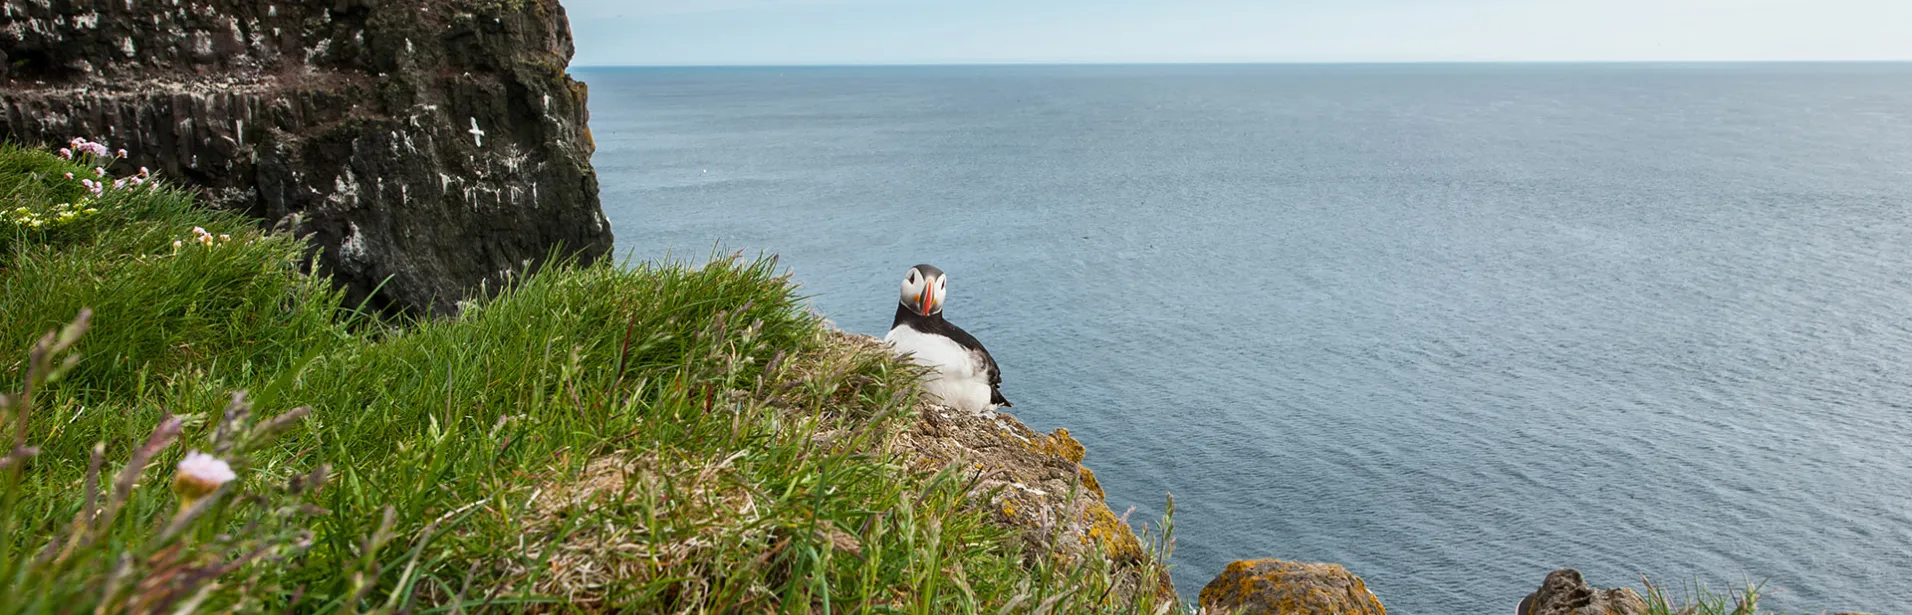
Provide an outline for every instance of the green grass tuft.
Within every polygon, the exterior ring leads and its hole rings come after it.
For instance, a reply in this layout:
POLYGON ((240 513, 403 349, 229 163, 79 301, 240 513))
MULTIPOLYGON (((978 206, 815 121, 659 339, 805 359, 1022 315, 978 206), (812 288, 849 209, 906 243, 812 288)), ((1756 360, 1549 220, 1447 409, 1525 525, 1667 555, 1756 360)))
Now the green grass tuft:
POLYGON ((1698 583, 1682 589, 1677 595, 1669 595, 1667 589, 1642 579, 1646 590, 1647 615, 1756 615, 1761 612, 1758 602, 1762 586, 1758 584, 1747 584, 1734 591, 1717 593, 1698 583))

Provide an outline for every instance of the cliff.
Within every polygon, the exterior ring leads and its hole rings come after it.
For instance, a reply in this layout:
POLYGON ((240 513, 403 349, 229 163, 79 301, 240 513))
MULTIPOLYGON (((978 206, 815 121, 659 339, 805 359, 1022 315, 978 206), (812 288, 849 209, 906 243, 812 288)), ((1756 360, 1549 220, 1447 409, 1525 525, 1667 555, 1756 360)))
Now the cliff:
POLYGON ((436 0, 301 2, 226 0, 139 2, 72 0, 0 0, 0 138, 27 144, 59 144, 83 136, 130 153, 112 171, 121 175, 146 166, 163 177, 195 186, 216 206, 242 211, 310 238, 319 264, 348 292, 348 301, 389 309, 448 314, 474 289, 494 289, 557 252, 591 261, 610 251, 613 236, 599 206, 583 85, 565 75, 574 48, 564 12, 556 1, 436 0))

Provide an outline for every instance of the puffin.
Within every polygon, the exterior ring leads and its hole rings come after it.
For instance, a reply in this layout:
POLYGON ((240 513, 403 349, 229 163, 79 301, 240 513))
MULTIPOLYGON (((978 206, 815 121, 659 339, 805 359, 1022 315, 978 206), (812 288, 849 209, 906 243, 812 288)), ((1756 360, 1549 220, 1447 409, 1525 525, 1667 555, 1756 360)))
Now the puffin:
POLYGON ((931 265, 919 264, 909 269, 901 285, 900 300, 891 329, 885 339, 894 349, 908 354, 916 364, 934 369, 922 385, 922 390, 942 405, 978 414, 988 414, 998 407, 1014 407, 1000 391, 1001 376, 997 364, 981 343, 972 335, 946 320, 943 313, 948 282, 943 271, 931 265))

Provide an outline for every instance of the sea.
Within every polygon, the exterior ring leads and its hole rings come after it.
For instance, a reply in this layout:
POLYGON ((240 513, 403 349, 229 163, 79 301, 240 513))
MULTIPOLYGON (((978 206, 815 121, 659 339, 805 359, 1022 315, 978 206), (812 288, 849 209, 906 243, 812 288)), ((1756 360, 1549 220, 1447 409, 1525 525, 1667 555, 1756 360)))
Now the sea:
POLYGON ((716 253, 776 254, 817 310, 847 331, 884 335, 907 268, 929 262, 948 272, 947 317, 980 338, 1000 364, 1011 412, 1039 431, 1065 427, 1084 443, 1113 509, 1135 521, 1159 519, 1173 495, 1174 581, 1188 600, 1231 560, 1269 557, 1346 565, 1397 615, 1507 613, 1554 568, 1577 567, 1594 585, 1723 590, 1763 583, 1762 607, 1790 613, 1912 613, 1912 64, 1777 63, 584 68, 602 199, 621 259, 703 262, 716 253))

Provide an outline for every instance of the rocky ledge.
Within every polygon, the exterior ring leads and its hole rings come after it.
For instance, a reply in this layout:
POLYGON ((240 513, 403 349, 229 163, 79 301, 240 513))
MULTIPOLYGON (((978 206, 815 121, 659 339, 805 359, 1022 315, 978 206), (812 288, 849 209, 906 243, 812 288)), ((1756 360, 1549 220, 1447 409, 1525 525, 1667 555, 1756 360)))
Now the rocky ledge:
MULTIPOLYGON (((918 421, 894 443, 922 471, 935 472, 955 465, 969 473, 970 499, 989 510, 996 522, 1015 531, 1023 540, 1025 558, 1051 558, 1066 567, 1090 558, 1102 558, 1119 573, 1118 602, 1134 596, 1150 596, 1145 602, 1179 601, 1166 566, 1138 539, 1124 515, 1118 515, 1105 503, 1106 495, 1092 471, 1082 465, 1087 450, 1063 428, 1047 434, 1035 432, 1011 414, 1000 412, 978 415, 926 403, 918 406, 918 421)), ((845 345, 888 351, 882 342, 868 336, 840 334, 845 345)))
POLYGON ((556 0, 428 0, 301 2, 270 0, 176 0, 165 2, 66 0, 0 0, 0 138, 26 143, 60 144, 82 136, 129 152, 120 175, 142 166, 202 189, 212 202, 290 227, 314 240, 317 262, 358 301, 389 310, 450 314, 467 292, 497 287, 556 253, 592 260, 610 251, 611 229, 599 206, 583 86, 564 72, 574 50, 567 18, 556 0))

